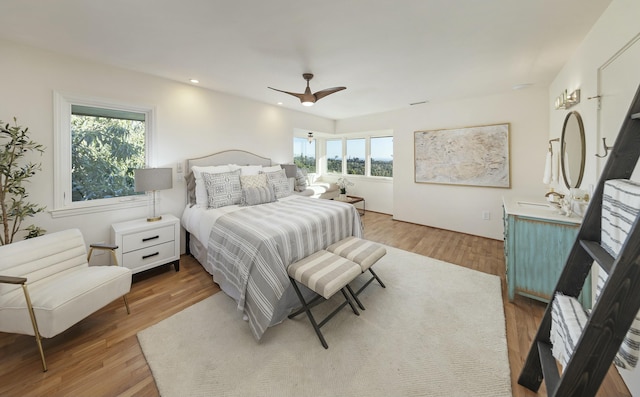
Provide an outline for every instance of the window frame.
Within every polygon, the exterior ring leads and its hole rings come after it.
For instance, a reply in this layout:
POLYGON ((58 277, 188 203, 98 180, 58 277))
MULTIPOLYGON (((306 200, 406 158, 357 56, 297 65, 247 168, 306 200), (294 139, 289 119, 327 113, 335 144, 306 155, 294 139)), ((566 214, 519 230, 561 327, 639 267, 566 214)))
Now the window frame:
MULTIPOLYGON (((372 159, 371 142, 372 139, 383 138, 391 138, 393 143, 394 134, 383 134, 381 135, 371 135, 367 137, 366 150, 366 162, 367 176, 371 178, 390 179, 391 181, 394 177, 393 175, 391 177, 375 175, 371 175, 371 163, 372 159)), ((392 164, 395 159, 392 156, 392 164)), ((392 168, 392 174, 393 174, 393 166, 392 168)))
POLYGON ((323 164, 322 172, 326 175, 342 176, 349 178, 365 178, 373 180, 392 181, 394 177, 378 176, 371 176, 371 138, 382 138, 389 137, 393 139, 394 135, 392 131, 382 131, 377 133, 372 133, 346 134, 325 139, 325 151, 326 149, 326 141, 331 140, 342 140, 342 171, 340 174, 331 172, 328 172, 327 163, 323 164), (352 140, 355 139, 365 139, 365 175, 355 174, 347 174, 346 172, 347 140, 352 140))
POLYGON ((345 173, 346 162, 345 153, 345 142, 344 138, 340 137, 335 138, 333 137, 324 139, 324 150, 325 162, 322 169, 323 174, 330 175, 344 175, 345 173), (334 172, 329 172, 328 167, 328 163, 329 159, 327 151, 327 146, 329 141, 341 141, 341 169, 340 173, 334 172))
POLYGON ((155 137, 155 117, 156 111, 155 107, 150 105, 126 103, 122 101, 91 97, 54 91, 53 105, 54 111, 54 207, 50 212, 53 218, 91 213, 146 206, 148 200, 145 194, 72 202, 71 147, 71 105, 77 105, 140 113, 145 113, 145 163, 148 167, 152 162, 155 137))
POLYGON ((370 176, 368 170, 370 168, 368 164, 369 162, 369 152, 370 146, 368 137, 345 137, 343 143, 344 158, 345 158, 343 169, 343 174, 350 176, 363 177, 370 176), (362 174, 349 174, 349 166, 348 162, 349 158, 349 141, 362 141, 364 152, 364 158, 365 166, 362 174))
POLYGON ((319 165, 318 157, 319 159, 318 150, 318 140, 314 139, 313 142, 309 143, 308 141, 308 137, 296 136, 295 134, 293 138, 294 140, 293 144, 294 146, 294 160, 295 158, 295 144, 296 146, 295 140, 298 139, 303 140, 303 143, 313 144, 314 146, 314 153, 315 165, 314 170, 315 171, 309 172, 314 174, 318 173, 319 165))

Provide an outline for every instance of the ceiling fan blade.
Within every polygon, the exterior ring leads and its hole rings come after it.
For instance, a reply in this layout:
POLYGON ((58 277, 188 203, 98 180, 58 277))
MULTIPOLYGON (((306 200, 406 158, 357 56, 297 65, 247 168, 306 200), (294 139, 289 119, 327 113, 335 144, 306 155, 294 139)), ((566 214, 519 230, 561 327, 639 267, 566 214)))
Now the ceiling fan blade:
POLYGON ((272 87, 268 87, 268 88, 273 90, 291 95, 296 97, 301 100, 302 100, 305 95, 306 94, 296 93, 290 92, 273 88, 272 87))
POLYGON ((316 92, 314 95, 316 99, 317 100, 318 100, 324 97, 339 91, 346 89, 346 87, 334 87, 332 88, 324 89, 316 92))

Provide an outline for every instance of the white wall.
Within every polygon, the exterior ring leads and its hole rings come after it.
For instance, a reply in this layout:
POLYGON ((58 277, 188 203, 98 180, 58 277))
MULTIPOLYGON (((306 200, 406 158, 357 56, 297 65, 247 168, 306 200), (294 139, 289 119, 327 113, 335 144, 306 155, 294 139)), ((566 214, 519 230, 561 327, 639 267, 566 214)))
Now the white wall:
MULTIPOLYGON (((551 137, 560 137, 562 125, 567 110, 562 111, 553 109, 553 102, 556 96, 565 89, 571 90, 581 88, 582 102, 569 110, 578 110, 582 117, 585 129, 586 147, 586 156, 585 175, 582 186, 596 183, 599 178, 600 169, 595 153, 602 153, 601 142, 598 129, 598 120, 599 114, 596 100, 586 100, 587 97, 599 95, 598 70, 611 59, 640 33, 640 25, 637 20, 640 15, 640 1, 634 0, 613 0, 611 4, 594 26, 576 53, 557 76, 550 86, 549 99, 550 125, 551 137)), ((623 370, 618 370, 634 396, 640 396, 640 377, 637 369, 633 371, 623 370)), ((637 85, 637 72, 628 76, 630 84, 637 85)), ((613 145, 613 140, 608 138, 608 144, 613 145)))
POLYGON ((394 160, 393 213, 394 219, 405 221, 497 239, 503 239, 502 210, 502 195, 514 194, 526 197, 545 195, 545 186, 541 183, 548 136, 547 87, 532 87, 527 89, 489 97, 467 99, 443 103, 429 103, 396 111, 337 121, 336 133, 371 130, 388 129, 394 130, 394 160), (414 183, 414 131, 466 127, 510 122, 511 189, 490 188, 414 183), (482 220, 483 211, 490 211, 491 220, 482 220))
MULTIPOLYGON (((45 154, 32 160, 42 162, 43 170, 35 175, 28 187, 30 201, 53 209, 53 175, 54 153, 53 128, 53 90, 134 104, 155 105, 157 113, 157 132, 152 166, 174 167, 186 159, 228 149, 244 149, 272 159, 277 162, 292 162, 292 139, 294 127, 323 131, 334 131, 334 121, 204 89, 148 75, 97 64, 0 40, 0 85, 2 92, 0 99, 0 119, 6 123, 17 117, 19 125, 28 126, 32 139, 46 146, 45 154)), ((53 219, 47 211, 25 221, 24 226, 34 223, 51 232, 79 226, 88 242, 110 241, 110 224, 115 222, 146 217, 146 207, 53 219)), ((175 180, 173 189, 160 192, 162 211, 180 217, 185 203, 185 187, 182 179, 175 180)))
MULTIPOLYGON (((596 183, 600 175, 596 153, 603 154, 602 144, 598 131, 598 100, 588 100, 587 97, 593 97, 599 94, 598 70, 635 37, 640 33, 640 25, 637 20, 640 15, 640 2, 636 0, 614 0, 593 27, 579 48, 550 85, 548 104, 550 114, 549 123, 550 138, 560 138, 564 118, 569 111, 578 111, 583 119, 586 142, 586 155, 585 174, 581 187, 584 188, 596 183), (567 110, 555 110, 554 105, 555 98, 567 88, 570 92, 577 88, 581 88, 581 103, 567 110)), ((637 73, 629 76, 629 80, 635 87, 638 78, 637 73)), ((607 144, 613 145, 613 139, 607 139, 607 144)), ((565 186, 558 186, 558 190, 563 190, 565 186)))

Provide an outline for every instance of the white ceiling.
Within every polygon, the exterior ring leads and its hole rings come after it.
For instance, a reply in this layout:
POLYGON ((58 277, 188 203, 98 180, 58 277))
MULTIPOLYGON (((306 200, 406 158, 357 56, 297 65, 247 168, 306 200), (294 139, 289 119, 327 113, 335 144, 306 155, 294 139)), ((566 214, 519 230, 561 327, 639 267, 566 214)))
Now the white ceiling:
POLYGON ((200 79, 200 86, 272 104, 283 102, 282 106, 333 119, 340 119, 408 107, 410 103, 428 100, 432 102, 495 94, 511 90, 514 85, 527 83, 547 87, 612 0, 204 0, 0 0, 1 38, 95 61, 164 77, 189 84, 190 77, 200 79), (295 97, 269 90, 267 86, 295 92, 304 92, 303 72, 315 73, 310 85, 313 92, 335 86, 347 86, 346 90, 328 96, 309 108, 302 107, 295 97))

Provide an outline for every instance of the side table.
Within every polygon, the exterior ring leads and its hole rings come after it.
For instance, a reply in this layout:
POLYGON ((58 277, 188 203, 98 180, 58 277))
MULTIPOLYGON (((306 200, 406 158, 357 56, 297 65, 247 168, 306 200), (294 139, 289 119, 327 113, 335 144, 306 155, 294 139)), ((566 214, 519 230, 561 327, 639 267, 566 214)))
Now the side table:
POLYGON ((346 198, 342 199, 338 197, 334 198, 333 200, 345 202, 353 205, 356 207, 360 215, 360 216, 364 216, 366 211, 366 203, 364 198, 363 197, 348 195, 347 194, 346 198), (362 208, 357 208, 359 207, 355 206, 356 203, 362 203, 362 208))
POLYGON ((116 256, 119 264, 131 269, 133 274, 168 263, 173 262, 176 271, 179 271, 180 247, 180 223, 178 218, 170 214, 163 215, 161 220, 152 222, 142 219, 112 224, 112 242, 117 245, 116 256))

